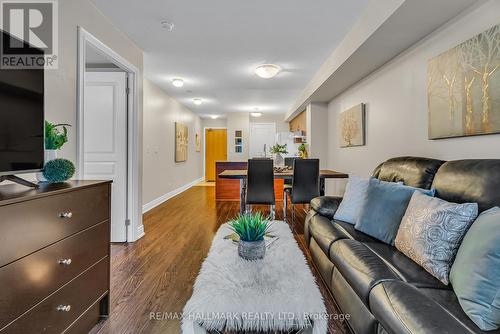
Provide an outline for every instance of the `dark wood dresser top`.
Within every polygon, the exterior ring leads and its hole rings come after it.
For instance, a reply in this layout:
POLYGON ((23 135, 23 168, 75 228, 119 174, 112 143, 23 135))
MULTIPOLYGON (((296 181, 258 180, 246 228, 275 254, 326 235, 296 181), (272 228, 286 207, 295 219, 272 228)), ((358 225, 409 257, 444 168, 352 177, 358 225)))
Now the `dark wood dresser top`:
POLYGON ((94 186, 101 184, 111 183, 113 181, 82 180, 66 181, 68 182, 54 184, 46 183, 40 183, 40 188, 36 189, 14 184, 0 185, 0 206, 2 206, 34 199, 63 193, 94 186))

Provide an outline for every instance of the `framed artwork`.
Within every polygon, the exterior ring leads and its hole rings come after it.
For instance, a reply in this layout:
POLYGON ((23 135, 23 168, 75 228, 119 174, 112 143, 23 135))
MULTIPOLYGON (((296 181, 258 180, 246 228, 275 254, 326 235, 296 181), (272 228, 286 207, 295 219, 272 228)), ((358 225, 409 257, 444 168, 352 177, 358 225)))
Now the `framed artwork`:
POLYGON ((175 121, 175 162, 183 162, 187 160, 188 152, 188 127, 181 123, 175 121))
POLYGON ((432 59, 428 62, 427 85, 429 121, 428 126, 428 139, 435 139, 500 133, 500 24, 491 28, 432 59))
POLYGON ((200 136, 197 132, 195 135, 195 148, 196 152, 200 152, 201 150, 201 141, 200 136))
POLYGON ((362 103, 340 113, 339 118, 339 124, 338 128, 339 138, 340 147, 348 147, 361 146, 365 145, 365 105, 362 103))

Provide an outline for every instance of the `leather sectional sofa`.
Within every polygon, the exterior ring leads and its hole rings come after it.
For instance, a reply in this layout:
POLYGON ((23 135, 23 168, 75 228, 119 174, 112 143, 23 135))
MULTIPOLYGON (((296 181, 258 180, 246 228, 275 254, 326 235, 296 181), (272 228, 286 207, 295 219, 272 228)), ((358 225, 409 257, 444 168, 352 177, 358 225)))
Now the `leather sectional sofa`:
MULTIPOLYGON (((446 286, 396 249, 354 229, 353 225, 332 219, 342 198, 324 196, 311 200, 311 209, 306 218, 305 227, 305 237, 314 262, 337 304, 343 313, 351 315, 348 321, 350 329, 356 334, 375 333, 448 333, 452 334, 467 333, 500 333, 500 330, 483 332, 468 318, 461 308, 452 286, 446 286)), ((375 169, 372 176, 384 181, 403 182, 407 185, 428 189, 435 188, 437 197, 457 203, 477 202, 481 211, 500 205, 500 160, 463 160, 446 162, 432 159, 412 157, 401 157, 388 160, 375 169)))

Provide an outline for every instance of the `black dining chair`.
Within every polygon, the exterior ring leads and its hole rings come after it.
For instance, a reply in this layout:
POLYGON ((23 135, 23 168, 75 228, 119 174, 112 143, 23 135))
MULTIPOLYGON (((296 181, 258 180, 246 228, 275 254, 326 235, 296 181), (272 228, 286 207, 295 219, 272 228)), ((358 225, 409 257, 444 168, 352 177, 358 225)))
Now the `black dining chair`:
POLYGON ((274 220, 275 216, 275 204, 274 181, 273 159, 249 159, 247 169, 247 178, 246 201, 246 212, 251 211, 252 205, 257 204, 270 205, 271 209, 271 215, 274 220))
POLYGON ((292 183, 292 188, 285 188, 284 197, 284 215, 286 218, 287 210, 288 197, 290 199, 292 214, 292 224, 295 217, 295 204, 309 204, 312 199, 321 195, 320 194, 319 159, 296 159, 294 161, 292 183))
POLYGON ((300 159, 296 157, 285 157, 284 160, 285 166, 293 168, 293 164, 296 159, 300 159))
MULTIPOLYGON (((285 210, 285 213, 288 208, 287 203, 285 200, 286 198, 286 192, 291 190, 292 188, 292 180, 290 179, 285 179, 283 182, 283 210, 285 210)), ((293 169, 293 163, 296 159, 300 159, 299 158, 293 157, 291 158, 285 158, 285 166, 293 169)))

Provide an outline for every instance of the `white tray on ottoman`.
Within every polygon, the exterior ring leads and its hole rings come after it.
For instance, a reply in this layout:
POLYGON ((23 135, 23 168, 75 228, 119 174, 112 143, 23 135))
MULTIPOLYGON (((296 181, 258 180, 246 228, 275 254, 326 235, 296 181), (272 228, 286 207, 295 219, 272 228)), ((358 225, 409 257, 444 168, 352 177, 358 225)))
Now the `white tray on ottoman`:
POLYGON ((237 245, 224 237, 232 233, 226 224, 221 226, 215 236, 208 255, 195 282, 192 296, 185 306, 183 312, 182 333, 187 334, 206 333, 207 330, 226 331, 255 331, 264 332, 302 330, 315 334, 327 334, 327 315, 323 299, 312 273, 287 224, 281 221, 274 221, 269 234, 277 236, 266 250, 266 254, 263 260, 245 261, 238 256, 237 245))

